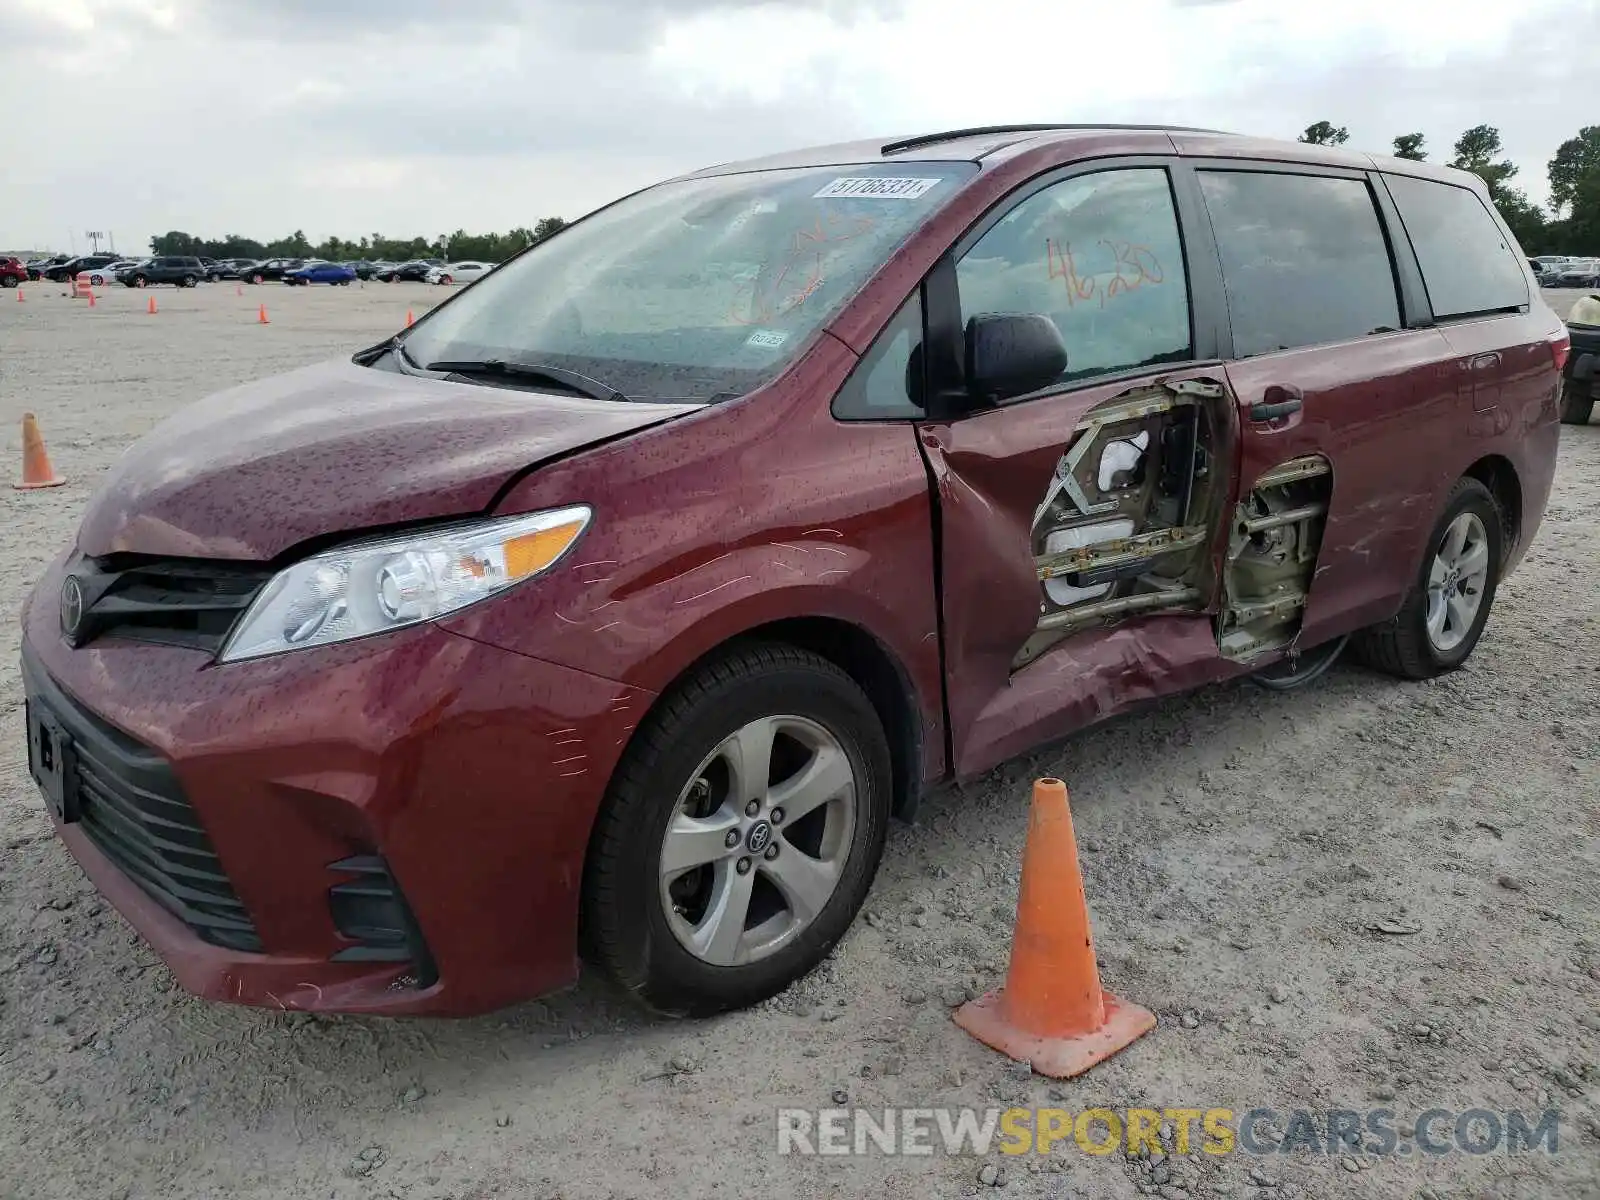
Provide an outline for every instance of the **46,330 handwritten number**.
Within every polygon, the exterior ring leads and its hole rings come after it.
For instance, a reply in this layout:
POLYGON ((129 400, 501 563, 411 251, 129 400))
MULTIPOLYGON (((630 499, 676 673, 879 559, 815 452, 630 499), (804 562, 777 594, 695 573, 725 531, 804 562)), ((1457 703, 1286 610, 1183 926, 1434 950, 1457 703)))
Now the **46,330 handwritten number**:
POLYGON ((1097 299, 1101 308, 1119 295, 1131 292, 1147 285, 1154 286, 1164 283, 1164 274, 1157 256, 1149 247, 1139 244, 1101 239, 1097 244, 1106 247, 1113 259, 1114 273, 1102 288, 1100 276, 1092 274, 1085 278, 1079 274, 1070 243, 1059 244, 1053 239, 1046 239, 1049 278, 1063 280, 1071 306, 1097 299))

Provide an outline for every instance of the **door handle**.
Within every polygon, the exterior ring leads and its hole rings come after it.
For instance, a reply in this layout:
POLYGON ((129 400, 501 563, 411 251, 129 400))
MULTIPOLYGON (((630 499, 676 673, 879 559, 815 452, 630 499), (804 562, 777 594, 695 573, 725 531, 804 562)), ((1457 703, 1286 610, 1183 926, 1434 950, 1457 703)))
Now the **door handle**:
POLYGON ((1268 423, 1291 415, 1300 411, 1303 406, 1303 397, 1298 389, 1276 385, 1272 385, 1265 389, 1262 401, 1252 404, 1249 411, 1250 420, 1254 423, 1268 423))

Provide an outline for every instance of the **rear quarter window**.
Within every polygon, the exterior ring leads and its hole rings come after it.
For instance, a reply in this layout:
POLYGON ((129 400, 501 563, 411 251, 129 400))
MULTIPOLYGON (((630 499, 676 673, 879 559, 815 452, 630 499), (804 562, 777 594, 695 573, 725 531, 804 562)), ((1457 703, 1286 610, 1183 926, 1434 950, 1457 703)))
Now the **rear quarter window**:
POLYGON ((1480 197, 1472 189, 1406 176, 1384 176, 1419 264, 1434 317, 1445 319, 1519 308, 1528 303, 1529 294, 1519 249, 1492 216, 1480 197))

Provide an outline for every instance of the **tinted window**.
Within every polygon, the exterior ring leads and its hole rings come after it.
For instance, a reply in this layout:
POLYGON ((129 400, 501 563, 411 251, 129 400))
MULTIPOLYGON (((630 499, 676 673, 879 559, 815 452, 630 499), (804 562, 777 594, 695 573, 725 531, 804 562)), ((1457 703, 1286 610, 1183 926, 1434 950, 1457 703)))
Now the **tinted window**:
POLYGON ((1518 260, 1520 254, 1473 191, 1443 183, 1401 176, 1385 177, 1420 266, 1434 316, 1442 318, 1520 307, 1528 301, 1528 288, 1518 260))
POLYGON ((1186 271, 1169 181, 1162 169, 1129 169, 1078 176, 1046 188, 1025 199, 984 234, 959 262, 957 272, 963 319, 982 313, 1042 313, 1054 320, 1068 349, 1067 381, 1192 357, 1186 271))
POLYGON ((1341 341, 1399 328, 1400 318, 1391 258, 1370 191, 1365 180, 1249 171, 1201 171, 1199 177, 1221 255, 1235 353, 1241 357, 1297 347, 1341 341))
POLYGON ((919 289, 889 323, 854 370, 835 400, 833 407, 834 414, 841 419, 876 419, 917 417, 923 415, 923 408, 917 397, 921 382, 911 377, 912 356, 923 340, 923 311, 919 289))

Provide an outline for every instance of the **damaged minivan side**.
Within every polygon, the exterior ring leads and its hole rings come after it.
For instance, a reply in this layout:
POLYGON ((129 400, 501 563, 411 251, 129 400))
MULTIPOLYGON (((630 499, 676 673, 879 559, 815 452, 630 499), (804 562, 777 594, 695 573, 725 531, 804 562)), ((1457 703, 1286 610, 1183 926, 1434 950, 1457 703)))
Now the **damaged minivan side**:
POLYGON ((1570 346, 1479 180, 1427 164, 1167 127, 1006 126, 829 147, 698 171, 601 208, 454 295, 411 327, 352 357, 241 387, 175 416, 120 460, 24 609, 29 764, 64 843, 190 989, 215 999, 285 1008, 402 1014, 476 1013, 571 984, 582 954, 655 1010, 707 1014, 770 997, 819 962, 848 928, 873 881, 891 815, 913 818, 922 793, 1162 696, 1247 675, 1277 689, 1307 685, 1346 649, 1398 678, 1423 679, 1460 666, 1480 640, 1499 584, 1535 536, 1554 474, 1560 374, 1570 346))

